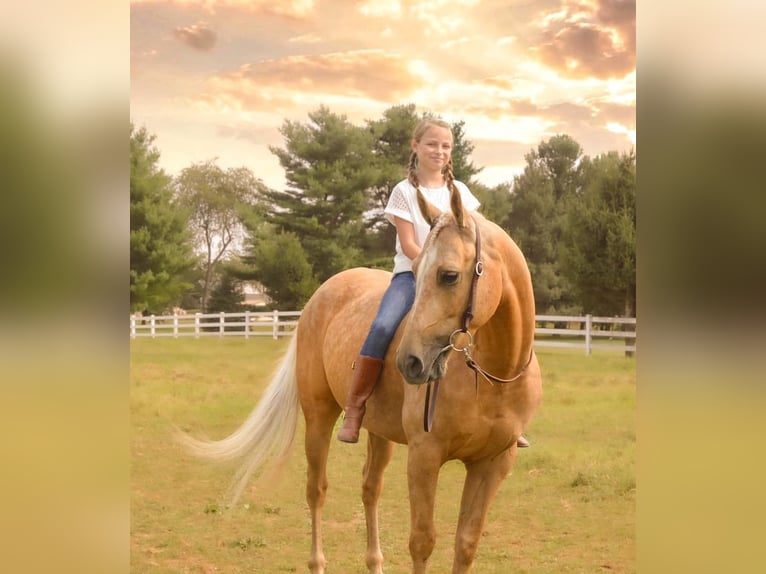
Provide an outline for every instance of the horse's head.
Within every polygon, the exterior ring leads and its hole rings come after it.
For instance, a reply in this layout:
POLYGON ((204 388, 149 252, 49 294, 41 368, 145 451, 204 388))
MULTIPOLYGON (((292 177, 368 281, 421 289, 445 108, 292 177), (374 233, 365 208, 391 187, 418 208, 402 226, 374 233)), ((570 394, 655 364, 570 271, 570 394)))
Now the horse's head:
MULTIPOLYGON (((416 277, 416 294, 397 354, 397 366, 407 382, 414 384, 423 384, 443 377, 446 371, 447 356, 451 348, 461 348, 468 344, 471 335, 459 331, 468 325, 465 318, 467 309, 471 308, 470 327, 472 332, 488 321, 500 301, 502 285, 502 272, 497 265, 482 265, 480 281, 476 281, 475 294, 472 285, 477 277, 477 235, 482 227, 490 225, 480 214, 470 214, 464 210, 457 193, 453 193, 450 212, 443 213, 423 200, 419 202, 423 214, 432 227, 421 253, 413 265, 416 277)), ((484 251, 481 259, 486 259, 484 251)))

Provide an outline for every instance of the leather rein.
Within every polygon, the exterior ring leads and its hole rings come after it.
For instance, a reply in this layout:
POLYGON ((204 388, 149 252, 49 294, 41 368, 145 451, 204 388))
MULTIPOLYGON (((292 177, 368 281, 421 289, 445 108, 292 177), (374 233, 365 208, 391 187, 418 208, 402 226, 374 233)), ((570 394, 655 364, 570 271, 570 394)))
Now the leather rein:
MULTIPOLYGON (((529 358, 517 374, 510 378, 504 379, 489 373, 476 363, 471 354, 473 346, 473 336, 469 330, 470 323, 474 316, 474 309, 476 301, 478 280, 482 276, 484 268, 481 258, 481 239, 478 225, 474 219, 474 224, 476 236, 475 249, 475 262, 471 285, 468 305, 463 315, 462 328, 456 330, 450 335, 449 344, 443 348, 439 354, 447 350, 451 350, 464 353, 467 366, 475 372, 475 383, 478 393, 478 376, 482 375, 490 384, 505 384, 514 382, 522 377, 533 358, 534 344, 530 348, 529 358), (467 335, 468 339, 467 343, 461 347, 456 346, 455 339, 462 334, 467 335)), ((428 380, 424 411, 424 430, 429 433, 432 428, 440 379, 428 380)))

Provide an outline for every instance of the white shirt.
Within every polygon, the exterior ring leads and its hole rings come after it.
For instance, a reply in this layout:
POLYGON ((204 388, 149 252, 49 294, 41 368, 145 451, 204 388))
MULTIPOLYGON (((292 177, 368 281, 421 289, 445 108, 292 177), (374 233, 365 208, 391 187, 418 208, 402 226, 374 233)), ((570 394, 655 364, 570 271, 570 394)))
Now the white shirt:
MULTIPOLYGON (((396 216, 413 223, 416 243, 422 248, 430 230, 430 226, 423 217, 418 206, 416 190, 408 180, 404 179, 395 186, 390 196, 384 212, 385 217, 394 225, 396 216)), ((450 211, 450 193, 446 184, 437 188, 428 188, 421 185, 420 189, 426 199, 442 211, 450 211)), ((393 274, 412 270, 412 260, 403 253, 397 233, 393 274)), ((468 211, 475 211, 481 204, 465 185, 459 181, 453 181, 460 193, 462 204, 468 211)))

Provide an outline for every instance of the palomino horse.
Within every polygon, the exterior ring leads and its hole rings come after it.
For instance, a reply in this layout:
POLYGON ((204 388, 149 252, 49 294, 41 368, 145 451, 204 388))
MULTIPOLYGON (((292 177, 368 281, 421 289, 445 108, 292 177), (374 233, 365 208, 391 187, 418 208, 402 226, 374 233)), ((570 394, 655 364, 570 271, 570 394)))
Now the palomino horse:
MULTIPOLYGON (((440 213, 423 204, 433 228, 416 263, 416 302, 392 343, 379 381, 368 403, 363 425, 368 431, 367 459, 363 475, 363 500, 367 529, 366 567, 371 574, 381 574, 383 559, 379 542, 377 508, 384 473, 396 443, 408 445, 408 481, 411 513, 410 550, 413 574, 423 574, 435 544, 434 511, 435 495, 440 467, 447 461, 457 459, 465 464, 466 474, 454 547, 453 574, 471 572, 490 503, 518 454, 516 442, 530 421, 542 397, 541 374, 533 349, 535 312, 530 275, 522 253, 506 233, 480 215, 465 212, 458 198, 453 197, 452 213, 440 213)), ((321 519, 328 485, 326 467, 335 424, 345 402, 351 377, 351 365, 364 340, 391 274, 381 271, 354 268, 332 277, 317 290, 302 312, 294 338, 262 400, 239 429, 221 441, 198 441, 187 437, 186 443, 198 454, 215 460, 244 459, 238 475, 237 497, 250 476, 267 462, 280 462, 287 457, 294 436, 300 404, 306 421, 305 450, 308 463, 306 495, 313 523, 309 567, 312 574, 325 573, 326 561, 322 546, 321 519)))

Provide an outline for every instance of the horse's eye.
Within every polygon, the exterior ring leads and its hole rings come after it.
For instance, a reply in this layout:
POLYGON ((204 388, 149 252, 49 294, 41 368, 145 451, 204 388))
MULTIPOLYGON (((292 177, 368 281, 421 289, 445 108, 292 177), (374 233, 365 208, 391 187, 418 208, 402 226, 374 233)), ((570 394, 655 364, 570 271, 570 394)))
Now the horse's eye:
POLYGON ((455 285, 458 281, 459 277, 459 273, 455 271, 449 271, 443 270, 438 272, 438 280, 439 284, 448 286, 455 285))

